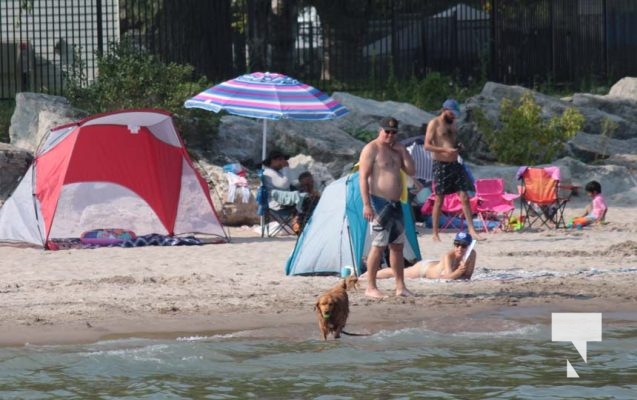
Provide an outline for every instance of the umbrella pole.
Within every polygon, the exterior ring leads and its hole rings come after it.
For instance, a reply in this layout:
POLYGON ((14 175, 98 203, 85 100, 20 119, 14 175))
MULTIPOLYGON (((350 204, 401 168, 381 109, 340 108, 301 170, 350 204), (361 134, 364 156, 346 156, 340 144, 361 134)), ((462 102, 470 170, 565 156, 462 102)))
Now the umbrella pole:
POLYGON ((262 158, 260 159, 264 160, 266 157, 266 148, 267 128, 267 119, 263 119, 262 138, 262 158))
MULTIPOLYGON (((261 160, 265 160, 266 156, 266 146, 267 124, 267 120, 263 118, 262 139, 262 155, 261 160)), ((265 216, 262 215, 260 218, 261 228, 261 237, 264 237, 265 232, 268 231, 268 237, 269 235, 269 227, 266 228, 266 223, 265 216)))

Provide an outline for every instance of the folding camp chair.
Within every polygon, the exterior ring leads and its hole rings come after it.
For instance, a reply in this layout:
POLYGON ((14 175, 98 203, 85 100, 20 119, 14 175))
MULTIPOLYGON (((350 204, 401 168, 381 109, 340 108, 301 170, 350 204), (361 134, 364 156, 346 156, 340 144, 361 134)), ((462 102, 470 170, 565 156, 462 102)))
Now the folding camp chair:
MULTIPOLYGON (((444 196, 441 206, 441 214, 440 219, 441 229, 456 228, 454 229, 463 230, 466 228, 464 219, 464 215, 462 207, 462 202, 459 195, 457 193, 453 193, 444 196)), ((427 199, 421 208, 421 214, 426 215, 432 215, 436 195, 432 194, 427 199)), ((474 196, 469 198, 470 209, 472 214, 477 214, 478 198, 474 196)), ((473 223, 473 221, 466 221, 466 223, 473 223)))
POLYGON ((563 214, 567 203, 570 199, 574 186, 560 184, 560 172, 559 167, 551 166, 549 167, 522 167, 518 170, 517 177, 520 182, 519 189, 521 202, 520 216, 524 218, 525 227, 532 227, 534 223, 539 222, 548 228, 555 228, 566 227, 563 214))
POLYGON ((261 237, 273 237, 282 233, 290 234, 295 233, 293 226, 294 219, 297 214, 297 210, 295 206, 286 206, 277 210, 270 208, 270 193, 268 189, 265 185, 262 170, 259 170, 259 176, 261 180, 261 184, 257 191, 256 202, 257 200, 257 213, 260 217, 261 233, 261 237))
POLYGON ((483 226, 484 232, 488 232, 491 225, 494 223, 499 226, 507 226, 512 213, 515 209, 513 202, 519 195, 505 192, 503 179, 493 178, 479 179, 475 181, 476 194, 477 200, 477 214, 483 226))

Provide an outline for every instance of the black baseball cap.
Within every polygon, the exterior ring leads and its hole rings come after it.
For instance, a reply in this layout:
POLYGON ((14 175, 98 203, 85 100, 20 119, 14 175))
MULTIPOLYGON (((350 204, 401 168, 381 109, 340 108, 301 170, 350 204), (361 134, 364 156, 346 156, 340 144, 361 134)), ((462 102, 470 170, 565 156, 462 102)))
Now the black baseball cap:
POLYGON ((398 122, 395 118, 391 117, 386 117, 380 120, 380 126, 383 130, 388 131, 392 131, 397 132, 399 123, 398 122))

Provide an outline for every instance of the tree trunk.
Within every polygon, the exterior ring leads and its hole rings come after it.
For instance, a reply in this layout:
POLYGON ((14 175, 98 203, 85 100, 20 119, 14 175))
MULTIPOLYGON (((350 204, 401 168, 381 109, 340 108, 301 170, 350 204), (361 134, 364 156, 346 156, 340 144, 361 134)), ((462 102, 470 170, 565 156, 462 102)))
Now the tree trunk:
POLYGON ((247 7, 248 12, 247 29, 248 68, 248 72, 265 71, 269 69, 268 45, 270 38, 270 31, 268 25, 269 18, 271 11, 271 0, 247 0, 247 7))
POLYGON ((289 75, 294 73, 294 52, 295 42, 298 32, 298 26, 297 22, 298 12, 298 0, 272 0, 272 12, 269 25, 272 29, 271 42, 271 50, 272 59, 271 69, 277 72, 284 73, 289 75))
POLYGON ((322 80, 338 80, 342 81, 355 80, 363 76, 362 72, 363 66, 362 50, 370 16, 369 11, 372 7, 372 0, 311 0, 310 2, 317 10, 323 29, 323 55, 322 80), (338 65, 333 60, 340 60, 338 65))
POLYGON ((156 31, 152 36, 157 42, 151 44, 151 48, 157 48, 165 61, 181 63, 188 63, 194 66, 198 72, 213 80, 225 79, 233 72, 231 63, 218 61, 232 59, 231 2, 231 0, 219 0, 203 3, 198 0, 164 0, 163 7, 157 16, 156 31), (164 31, 159 33, 159 27, 164 27, 164 31), (182 29, 185 25, 189 29, 182 29), (209 23, 214 19, 215 23, 209 23))

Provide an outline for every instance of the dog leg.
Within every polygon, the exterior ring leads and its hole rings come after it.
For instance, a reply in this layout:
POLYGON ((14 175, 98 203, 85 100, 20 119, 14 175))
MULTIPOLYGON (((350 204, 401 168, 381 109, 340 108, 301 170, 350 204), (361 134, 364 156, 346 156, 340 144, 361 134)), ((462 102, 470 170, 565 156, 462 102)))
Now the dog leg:
POLYGON ((334 339, 339 339, 341 336, 342 327, 336 327, 334 331, 334 339))

